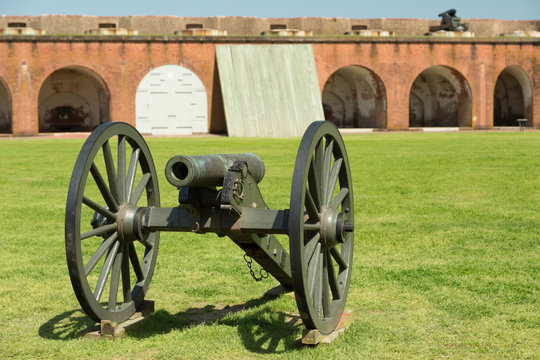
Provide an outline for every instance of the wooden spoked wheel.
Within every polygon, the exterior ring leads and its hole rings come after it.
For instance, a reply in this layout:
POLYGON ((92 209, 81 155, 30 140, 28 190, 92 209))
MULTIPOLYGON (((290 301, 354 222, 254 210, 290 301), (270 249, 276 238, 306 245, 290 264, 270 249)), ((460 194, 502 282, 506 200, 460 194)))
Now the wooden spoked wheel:
POLYGON ((157 175, 148 146, 137 130, 128 124, 109 122, 97 127, 83 145, 75 164, 68 191, 65 219, 65 239, 67 262, 72 285, 78 300, 84 311, 95 321, 107 320, 121 322, 129 318, 143 301, 153 274, 158 249, 159 232, 147 233, 134 227, 135 219, 142 219, 143 207, 160 207, 160 201, 157 175))
POLYGON ((345 307, 351 276, 354 240, 354 209, 351 173, 344 143, 336 126, 327 120, 311 123, 301 141, 295 164, 291 191, 289 221, 289 230, 292 276, 296 301, 304 324, 309 329, 317 329, 323 334, 329 334, 336 328, 345 307))

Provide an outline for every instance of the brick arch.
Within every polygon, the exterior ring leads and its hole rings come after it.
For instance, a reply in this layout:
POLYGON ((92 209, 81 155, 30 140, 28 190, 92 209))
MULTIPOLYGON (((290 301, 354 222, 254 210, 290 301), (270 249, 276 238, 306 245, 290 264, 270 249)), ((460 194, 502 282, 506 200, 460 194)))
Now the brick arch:
POLYGON ((40 88, 38 98, 38 120, 40 132, 86 131, 90 131, 102 123, 111 121, 111 98, 109 88, 101 76, 90 68, 78 65, 70 65, 53 70, 43 81, 40 88))
POLYGON ((325 83, 322 90, 322 100, 326 120, 332 120, 338 127, 359 128, 387 128, 387 103, 386 90, 384 84, 379 76, 372 70, 366 67, 358 65, 349 65, 340 68, 332 73, 328 78, 325 83))
POLYGON ((7 84, 1 76, 0 79, 0 133, 12 133, 12 100, 11 93, 7 84))
POLYGON ((523 68, 518 65, 511 65, 504 68, 499 74, 493 90, 493 126, 518 126, 517 119, 523 118, 527 119, 527 126, 532 126, 533 114, 533 90, 531 80, 523 68))
POLYGON ((409 127, 472 127, 472 92, 469 83, 463 74, 454 68, 446 65, 436 65, 423 70, 415 79, 410 88, 409 95, 409 127))

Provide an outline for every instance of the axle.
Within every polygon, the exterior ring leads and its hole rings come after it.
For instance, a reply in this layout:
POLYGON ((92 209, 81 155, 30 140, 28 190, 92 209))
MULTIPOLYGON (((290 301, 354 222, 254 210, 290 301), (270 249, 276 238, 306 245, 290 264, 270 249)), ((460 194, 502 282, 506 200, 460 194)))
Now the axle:
POLYGON ((221 235, 228 233, 241 232, 249 234, 288 234, 288 210, 279 210, 244 208, 240 216, 228 206, 223 206, 219 209, 213 208, 214 209, 206 208, 199 212, 189 204, 170 208, 145 208, 144 215, 141 219, 140 232, 144 230, 149 231, 165 231, 188 232, 204 233, 211 232, 221 235))

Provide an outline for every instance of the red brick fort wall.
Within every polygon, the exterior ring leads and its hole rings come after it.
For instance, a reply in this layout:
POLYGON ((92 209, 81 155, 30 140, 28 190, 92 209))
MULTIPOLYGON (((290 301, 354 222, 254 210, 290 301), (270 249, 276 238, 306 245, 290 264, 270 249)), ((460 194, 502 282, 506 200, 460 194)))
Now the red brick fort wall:
POLYGON ((135 97, 138 84, 151 69, 168 64, 182 65, 195 73, 205 85, 208 96, 208 114, 211 114, 215 60, 215 45, 220 43, 259 44, 290 43, 312 43, 321 91, 328 78, 337 70, 348 65, 361 65, 375 72, 383 82, 387 98, 387 128, 392 129, 407 129, 409 121, 409 93, 415 78, 424 70, 435 65, 444 65, 457 70, 468 81, 472 94, 472 128, 491 128, 493 123, 493 96, 496 81, 502 70, 511 65, 518 65, 527 74, 532 86, 532 125, 540 128, 540 70, 538 62, 540 58, 539 41, 533 38, 495 39, 449 39, 397 37, 389 38, 345 39, 341 37, 329 38, 200 37, 186 38, 169 38, 165 36, 145 37, 67 36, 2 36, 0 40, 0 76, 7 85, 12 98, 12 128, 14 134, 34 134, 38 132, 38 96, 41 86, 47 77, 56 70, 68 67, 83 67, 89 69, 102 78, 108 89, 111 99, 111 120, 135 123, 135 97))

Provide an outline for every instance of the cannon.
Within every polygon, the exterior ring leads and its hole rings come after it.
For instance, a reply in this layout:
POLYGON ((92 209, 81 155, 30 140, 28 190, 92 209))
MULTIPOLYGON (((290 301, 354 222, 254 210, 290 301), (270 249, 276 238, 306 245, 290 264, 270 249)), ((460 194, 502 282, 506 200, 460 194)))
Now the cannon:
POLYGON ((437 15, 442 18, 440 25, 434 26, 430 26, 429 29, 430 32, 433 32, 441 30, 450 31, 467 31, 469 27, 469 23, 461 23, 461 18, 456 15, 456 9, 450 9, 437 15))
POLYGON ((306 328, 329 334, 336 328, 344 310, 351 278, 354 241, 354 210, 351 172, 344 142, 336 126, 328 121, 317 121, 308 127, 300 143, 293 172, 289 209, 269 210, 263 199, 258 186, 265 174, 264 162, 255 154, 238 154, 191 156, 175 155, 165 164, 166 179, 179 190, 178 207, 161 207, 157 173, 149 148, 140 133, 129 124, 117 122, 104 123, 95 129, 86 140, 77 158, 68 189, 65 218, 65 242, 68 270, 75 294, 82 308, 90 318, 98 322, 104 320, 120 323, 131 317, 142 304, 152 279, 158 251, 160 231, 172 231, 199 234, 209 232, 228 237, 288 290, 293 290, 300 315, 306 328), (286 234, 289 238, 289 253, 277 239, 275 234, 286 234))

